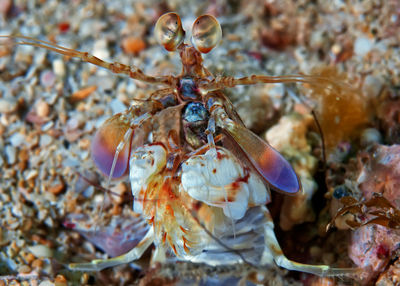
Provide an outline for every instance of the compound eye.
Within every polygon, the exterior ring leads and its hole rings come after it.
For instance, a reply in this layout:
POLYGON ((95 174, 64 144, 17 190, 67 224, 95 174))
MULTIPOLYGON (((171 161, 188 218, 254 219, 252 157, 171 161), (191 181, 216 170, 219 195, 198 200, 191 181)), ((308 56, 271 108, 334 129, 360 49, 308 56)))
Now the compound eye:
POLYGON ((192 42, 196 49, 200 52, 205 54, 209 52, 218 44, 221 39, 222 35, 222 30, 220 25, 216 18, 210 15, 202 15, 196 19, 193 25, 192 30, 192 42))
POLYGON ((185 36, 185 32, 182 26, 181 20, 178 14, 171 12, 163 15, 159 18, 155 26, 155 36, 159 44, 161 44, 168 51, 175 51, 179 45, 183 42, 185 36))

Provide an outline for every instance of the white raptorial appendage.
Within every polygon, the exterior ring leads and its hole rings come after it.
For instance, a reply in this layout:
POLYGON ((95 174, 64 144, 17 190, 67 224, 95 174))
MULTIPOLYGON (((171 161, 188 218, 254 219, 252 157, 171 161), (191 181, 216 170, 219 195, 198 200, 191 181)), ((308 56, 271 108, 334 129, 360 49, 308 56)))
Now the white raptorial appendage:
MULTIPOLYGON (((130 178, 132 194, 134 197, 138 196, 141 190, 146 190, 149 182, 150 182, 153 176, 160 172, 162 168, 166 165, 166 151, 164 147, 160 145, 146 145, 137 149, 131 156, 130 161, 130 178)), ((140 213, 142 212, 142 202, 138 201, 135 201, 134 206, 134 211, 140 213)))
POLYGON ((208 205, 222 208, 226 216, 236 220, 242 218, 250 206, 263 205, 270 201, 270 196, 268 191, 259 177, 249 170, 244 168, 240 161, 229 151, 223 148, 217 147, 217 154, 210 150, 203 155, 192 156, 182 164, 182 172, 180 190, 186 192, 193 198, 203 202, 208 205))

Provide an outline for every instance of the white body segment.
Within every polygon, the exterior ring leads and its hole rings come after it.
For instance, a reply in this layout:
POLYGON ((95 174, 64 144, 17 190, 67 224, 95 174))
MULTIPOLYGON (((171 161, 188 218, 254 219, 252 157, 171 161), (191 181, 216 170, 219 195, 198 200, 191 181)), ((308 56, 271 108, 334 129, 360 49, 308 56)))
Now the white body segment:
MULTIPOLYGON (((136 198, 138 197, 141 190, 146 187, 151 180, 154 175, 158 173, 161 169, 165 167, 166 163, 166 150, 160 145, 146 145, 146 146, 135 149, 137 150, 131 155, 130 162, 130 171, 129 176, 131 184, 131 189, 133 197, 136 198)), ((133 207, 134 211, 138 213, 142 213, 143 202, 139 200, 135 200, 133 207)))
POLYGON ((270 201, 270 195, 264 184, 259 177, 242 166, 238 160, 227 149, 218 149, 218 152, 212 149, 207 151, 204 155, 197 155, 190 158, 182 164, 182 170, 180 191, 188 193, 191 197, 208 205, 222 208, 225 215, 230 218, 236 220, 243 218, 249 206, 264 205, 270 201))
POLYGON ((257 175, 246 168, 236 159, 230 151, 222 148, 212 149, 201 155, 194 155, 182 163, 179 173, 180 180, 168 183, 175 195, 179 196, 178 204, 174 206, 174 201, 163 202, 163 186, 158 191, 153 182, 158 181, 157 186, 162 186, 167 177, 165 173, 167 153, 165 148, 161 145, 145 145, 132 154, 130 162, 130 177, 132 192, 135 198, 134 205, 134 211, 141 213, 143 217, 152 220, 155 234, 154 241, 157 248, 157 257, 166 257, 158 252, 169 248, 164 245, 166 241, 171 245, 175 245, 174 252, 179 259, 205 263, 212 265, 232 264, 241 262, 243 258, 254 263, 259 263, 265 244, 263 237, 264 227, 268 222, 259 207, 269 202, 270 198, 269 192, 257 175), (204 215, 202 210, 193 210, 192 204, 200 202, 207 215, 204 215), (183 226, 190 233, 181 239, 177 234, 183 226), (225 247, 219 243, 197 223, 196 219, 214 236, 224 243, 225 247), (182 244, 182 240, 194 242, 187 251, 182 244), (163 211, 165 205, 171 206, 173 210, 173 216, 163 211), (163 238, 166 232, 172 233, 171 240, 163 238), (156 196, 158 200, 156 204, 150 193, 158 192, 156 196), (151 211, 158 209, 150 215, 147 206, 150 202, 151 211), (230 249, 244 253, 242 258, 230 249), (176 225, 175 229, 171 229, 170 225, 176 225))

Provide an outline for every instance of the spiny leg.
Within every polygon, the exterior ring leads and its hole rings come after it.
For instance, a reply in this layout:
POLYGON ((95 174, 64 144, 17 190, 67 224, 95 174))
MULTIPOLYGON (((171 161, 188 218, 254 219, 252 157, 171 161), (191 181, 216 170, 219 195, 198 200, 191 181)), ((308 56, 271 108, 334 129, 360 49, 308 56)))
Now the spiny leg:
POLYGON ((312 265, 295 262, 290 260, 284 255, 276 238, 274 231, 274 226, 272 218, 270 215, 268 210, 264 207, 263 208, 264 214, 268 221, 269 222, 265 223, 264 230, 265 248, 260 264, 263 265, 271 265, 273 261, 279 266, 286 269, 308 273, 324 277, 325 276, 345 276, 354 275, 360 273, 362 270, 358 268, 333 268, 327 265, 312 265))
POLYGON ((128 252, 124 254, 110 259, 106 259, 102 260, 103 259, 94 260, 88 263, 73 263, 68 265, 70 270, 79 271, 99 271, 106 268, 128 263, 129 263, 140 258, 148 247, 153 243, 154 239, 154 232, 152 227, 149 230, 142 240, 132 249, 128 252))
POLYGON ((106 62, 86 52, 82 52, 72 49, 67 48, 45 41, 25 36, 5 36, 1 35, 0 38, 12 39, 16 41, 13 45, 28 45, 42 48, 53 51, 60 54, 70 57, 78 58, 85 62, 91 63, 98 66, 105 68, 116 74, 126 74, 131 78, 149 83, 160 84, 164 84, 172 86, 177 80, 172 76, 165 76, 157 77, 149 76, 145 74, 138 68, 134 66, 130 66, 115 62, 112 63, 106 62))

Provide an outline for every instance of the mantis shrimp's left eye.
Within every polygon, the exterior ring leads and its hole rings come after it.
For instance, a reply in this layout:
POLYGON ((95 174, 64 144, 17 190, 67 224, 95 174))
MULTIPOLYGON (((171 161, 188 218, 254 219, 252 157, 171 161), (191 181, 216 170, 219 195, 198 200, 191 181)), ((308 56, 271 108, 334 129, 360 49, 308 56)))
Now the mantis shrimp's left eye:
POLYGON ((222 30, 220 25, 216 18, 210 15, 202 15, 196 19, 193 25, 192 30, 192 42, 196 49, 200 52, 204 54, 209 52, 219 43, 222 36, 222 30))
POLYGON ((179 45, 183 42, 185 36, 185 32, 182 26, 181 20, 178 14, 171 12, 172 13, 167 13, 161 16, 158 20, 155 26, 155 36, 159 44, 163 45, 167 51, 175 51, 179 45))

